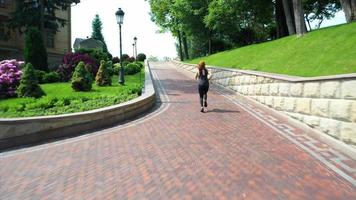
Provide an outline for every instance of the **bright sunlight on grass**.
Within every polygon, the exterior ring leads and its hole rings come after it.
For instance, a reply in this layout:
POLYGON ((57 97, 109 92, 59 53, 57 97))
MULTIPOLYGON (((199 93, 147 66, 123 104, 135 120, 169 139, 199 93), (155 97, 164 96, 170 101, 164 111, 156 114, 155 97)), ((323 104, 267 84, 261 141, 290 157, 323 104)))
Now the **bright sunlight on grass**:
POLYGON ((195 64, 204 59, 208 65, 212 65, 240 69, 253 70, 284 74, 291 75, 308 77, 341 74, 352 73, 356 73, 356 22, 322 29, 311 32, 302 37, 291 36, 277 40, 249 46, 219 53, 207 57, 197 58, 188 62, 195 64))

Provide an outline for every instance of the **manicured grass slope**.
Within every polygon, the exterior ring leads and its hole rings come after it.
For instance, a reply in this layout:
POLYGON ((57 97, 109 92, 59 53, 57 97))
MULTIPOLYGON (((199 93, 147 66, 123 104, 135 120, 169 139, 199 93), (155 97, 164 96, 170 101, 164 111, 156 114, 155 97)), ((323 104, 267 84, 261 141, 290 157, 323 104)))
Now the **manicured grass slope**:
MULTIPOLYGON (((34 116, 53 115, 78 112, 100 108, 124 102, 137 97, 140 86, 140 77, 138 72, 137 75, 125 76, 125 86, 120 86, 118 83, 118 77, 114 76, 112 81, 113 85, 111 86, 99 87, 94 84, 91 92, 75 92, 71 87, 71 83, 60 83, 42 84, 41 87, 47 95, 38 99, 30 98, 13 98, 0 100, 0 117, 8 118, 15 117, 27 117, 34 116)), ((144 83, 144 69, 141 72, 141 87, 144 83)))
POLYGON ((241 69, 253 70, 284 74, 307 77, 339 74, 352 73, 356 73, 356 23, 349 24, 330 27, 311 32, 302 37, 290 36, 277 40, 249 46, 219 53, 189 61, 191 63, 195 64, 202 60, 206 61, 207 65, 213 65, 241 69))

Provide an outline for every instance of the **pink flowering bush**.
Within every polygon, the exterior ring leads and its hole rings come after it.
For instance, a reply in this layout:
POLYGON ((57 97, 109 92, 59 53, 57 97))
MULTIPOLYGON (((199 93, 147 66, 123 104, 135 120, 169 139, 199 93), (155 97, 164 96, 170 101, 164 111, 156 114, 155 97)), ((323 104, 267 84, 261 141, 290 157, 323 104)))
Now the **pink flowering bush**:
POLYGON ((21 76, 22 74, 21 67, 24 63, 25 62, 14 60, 4 60, 0 62, 0 98, 12 97, 16 95, 16 90, 20 82, 21 76))

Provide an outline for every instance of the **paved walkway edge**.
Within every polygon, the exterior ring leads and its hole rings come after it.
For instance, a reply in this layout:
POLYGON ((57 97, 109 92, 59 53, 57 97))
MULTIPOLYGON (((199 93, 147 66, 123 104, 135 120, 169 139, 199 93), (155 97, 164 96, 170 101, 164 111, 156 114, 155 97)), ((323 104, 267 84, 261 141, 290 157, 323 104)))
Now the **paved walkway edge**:
POLYGON ((121 104, 89 111, 77 113, 52 116, 22 118, 0 119, 0 151, 9 148, 41 142, 46 140, 80 135, 86 132, 110 126, 117 123, 126 121, 144 113, 151 109, 155 105, 156 99, 156 94, 153 83, 151 72, 148 61, 145 64, 145 85, 141 96, 132 100, 121 104))

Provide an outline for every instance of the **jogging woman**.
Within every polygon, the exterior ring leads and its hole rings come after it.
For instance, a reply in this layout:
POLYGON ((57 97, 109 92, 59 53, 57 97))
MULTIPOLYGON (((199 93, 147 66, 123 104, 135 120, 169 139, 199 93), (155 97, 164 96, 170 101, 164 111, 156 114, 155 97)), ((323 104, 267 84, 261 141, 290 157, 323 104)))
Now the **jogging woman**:
POLYGON ((211 77, 211 75, 208 79, 209 72, 208 74, 208 70, 205 67, 205 63, 204 61, 200 61, 198 65, 198 71, 196 74, 195 79, 198 79, 199 83, 198 84, 199 97, 200 97, 201 112, 204 112, 204 107, 207 107, 207 93, 209 89, 209 80, 211 77))

